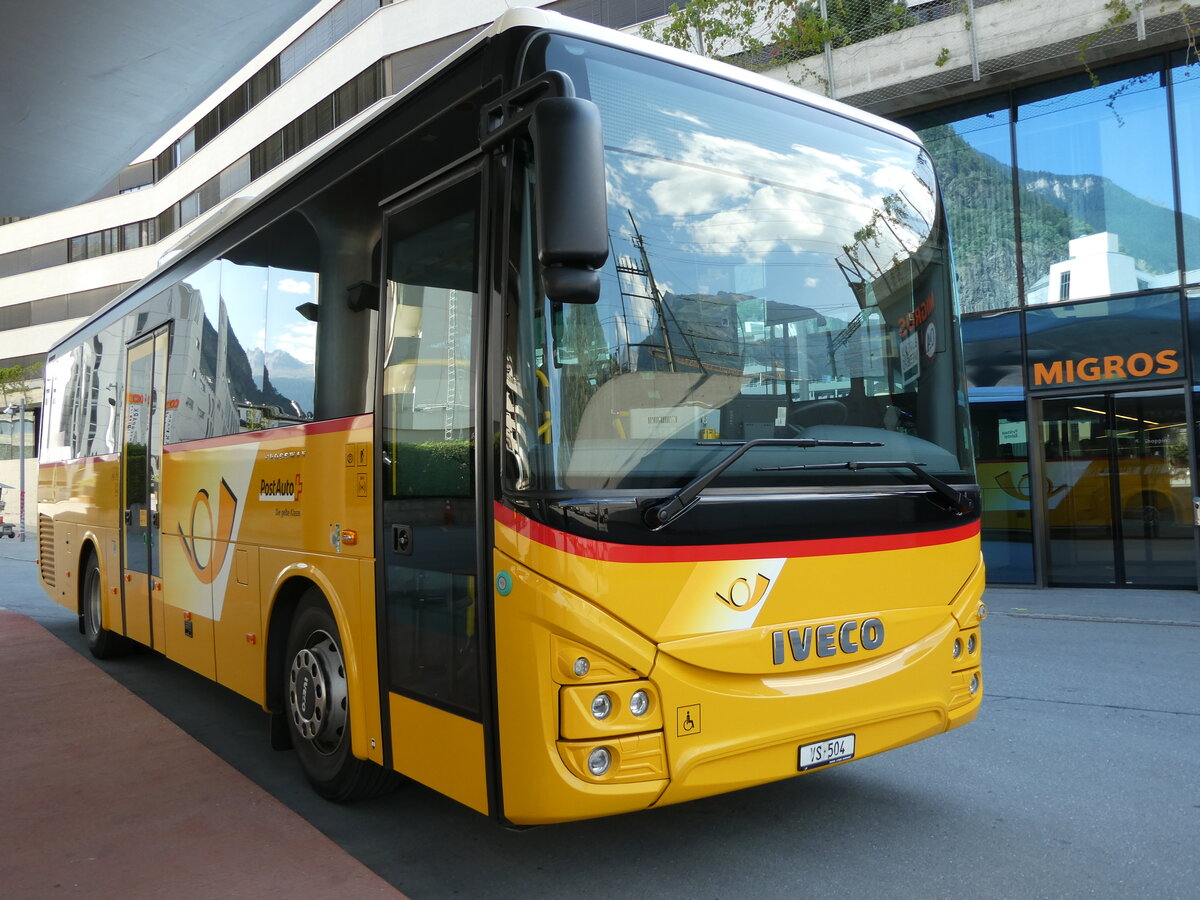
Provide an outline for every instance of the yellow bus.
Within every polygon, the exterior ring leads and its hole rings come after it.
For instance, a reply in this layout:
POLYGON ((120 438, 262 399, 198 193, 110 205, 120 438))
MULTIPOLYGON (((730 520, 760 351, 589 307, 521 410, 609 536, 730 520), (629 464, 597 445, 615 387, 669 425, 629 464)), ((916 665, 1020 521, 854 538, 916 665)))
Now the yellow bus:
POLYGON ((424 77, 303 150, 215 218, 151 275, 63 339, 48 355, 38 513, 41 579, 50 595, 77 614, 91 652, 103 658, 142 644, 264 706, 276 748, 290 748, 320 795, 348 802, 411 778, 507 824, 530 825, 641 810, 798 775, 926 738, 972 720, 981 704, 979 524, 947 234, 929 156, 909 131, 778 82, 542 11, 512 10, 424 77))

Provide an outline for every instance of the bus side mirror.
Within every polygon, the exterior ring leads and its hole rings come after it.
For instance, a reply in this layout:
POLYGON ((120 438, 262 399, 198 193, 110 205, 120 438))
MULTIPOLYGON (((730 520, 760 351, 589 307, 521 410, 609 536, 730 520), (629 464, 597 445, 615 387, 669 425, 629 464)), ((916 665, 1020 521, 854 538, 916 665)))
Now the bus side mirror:
POLYGON ((607 259, 609 251, 603 143, 599 110, 591 101, 573 97, 552 97, 539 100, 532 113, 529 129, 534 148, 536 172, 535 200, 537 210, 538 250, 545 293, 549 300, 568 303, 596 303, 600 293, 599 269, 607 259))

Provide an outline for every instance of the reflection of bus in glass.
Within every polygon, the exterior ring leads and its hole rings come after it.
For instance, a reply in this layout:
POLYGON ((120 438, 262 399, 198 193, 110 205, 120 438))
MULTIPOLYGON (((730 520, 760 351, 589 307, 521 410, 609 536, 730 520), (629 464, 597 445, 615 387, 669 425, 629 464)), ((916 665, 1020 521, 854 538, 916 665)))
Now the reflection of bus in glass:
MULTIPOLYGON (((1109 532, 1113 526, 1113 468, 1109 458, 1046 460, 1044 484, 1047 523, 1050 528, 1091 529, 1109 532)), ((1187 481, 1162 458, 1118 458, 1116 471, 1120 514, 1126 531, 1148 529, 1150 536, 1158 536, 1163 531, 1188 522, 1191 491, 1187 481)), ((985 528, 1028 530, 1032 495, 1028 460, 980 460, 977 465, 979 479, 984 495, 983 523, 985 528)))
MULTIPOLYGON (((1114 462, 1107 454, 1045 460, 1042 490, 1045 496, 1046 522, 1050 530, 1067 529, 1081 537, 1092 531, 1101 536, 1112 533, 1115 516, 1119 516, 1126 536, 1158 537, 1177 532, 1184 537, 1190 518, 1191 491, 1186 464, 1173 466, 1167 458, 1156 456, 1119 456, 1114 462)), ((1014 531, 1029 530, 1030 508, 1035 498, 1027 459, 978 460, 977 467, 983 494, 983 528, 1014 531)))
POLYGON ((969 722, 981 704, 979 629, 983 576, 946 233, 928 156, 908 131, 768 80, 543 12, 515 10, 422 80, 301 154, 271 188, 56 346, 49 360, 39 511, 40 569, 47 592, 78 614, 92 652, 106 657, 138 641, 260 703, 320 794, 343 801, 377 792, 405 775, 508 823, 531 824, 643 809, 779 779, 883 751, 969 722))

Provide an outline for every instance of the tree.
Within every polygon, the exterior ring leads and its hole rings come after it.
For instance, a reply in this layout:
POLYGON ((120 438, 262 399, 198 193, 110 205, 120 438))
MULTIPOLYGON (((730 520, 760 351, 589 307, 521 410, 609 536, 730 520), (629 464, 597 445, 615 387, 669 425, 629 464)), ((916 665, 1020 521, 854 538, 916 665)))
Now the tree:
POLYGON ((892 0, 827 0, 824 17, 819 0, 693 0, 684 7, 672 4, 666 23, 657 28, 648 22, 641 30, 642 36, 705 56, 722 58, 744 67, 759 70, 820 54, 827 43, 835 48, 910 26, 917 23, 903 2, 892 0))
POLYGON ((0 393, 3 399, 1 404, 5 407, 14 401, 13 396, 18 400, 23 399, 29 402, 28 382, 39 379, 42 375, 43 365, 39 363, 28 365, 16 365, 5 367, 0 367, 0 393))

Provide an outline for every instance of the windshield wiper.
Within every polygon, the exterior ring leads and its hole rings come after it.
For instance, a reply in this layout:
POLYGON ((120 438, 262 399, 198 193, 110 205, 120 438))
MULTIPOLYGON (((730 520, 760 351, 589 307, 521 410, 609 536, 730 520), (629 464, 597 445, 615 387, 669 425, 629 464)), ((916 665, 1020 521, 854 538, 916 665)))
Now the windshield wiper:
POLYGON ((903 460, 884 461, 878 460, 867 460, 771 467, 758 467, 756 471, 830 470, 843 469, 854 471, 865 469, 892 468, 905 468, 914 473, 922 482, 931 487, 946 500, 949 508, 958 515, 965 515, 973 510, 973 504, 969 494, 958 490, 940 478, 930 473, 922 467, 926 464, 903 460))
MULTIPOLYGON (((737 448, 711 467, 700 474, 670 497, 648 507, 643 514, 646 524, 655 531, 660 530, 683 515, 697 503, 704 489, 740 457, 753 448, 764 446, 773 447, 879 447, 884 445, 880 442, 825 440, 810 438, 762 438, 743 442, 735 441, 697 442, 697 446, 733 446, 737 448)), ((806 468, 805 466, 779 468, 806 468)))

